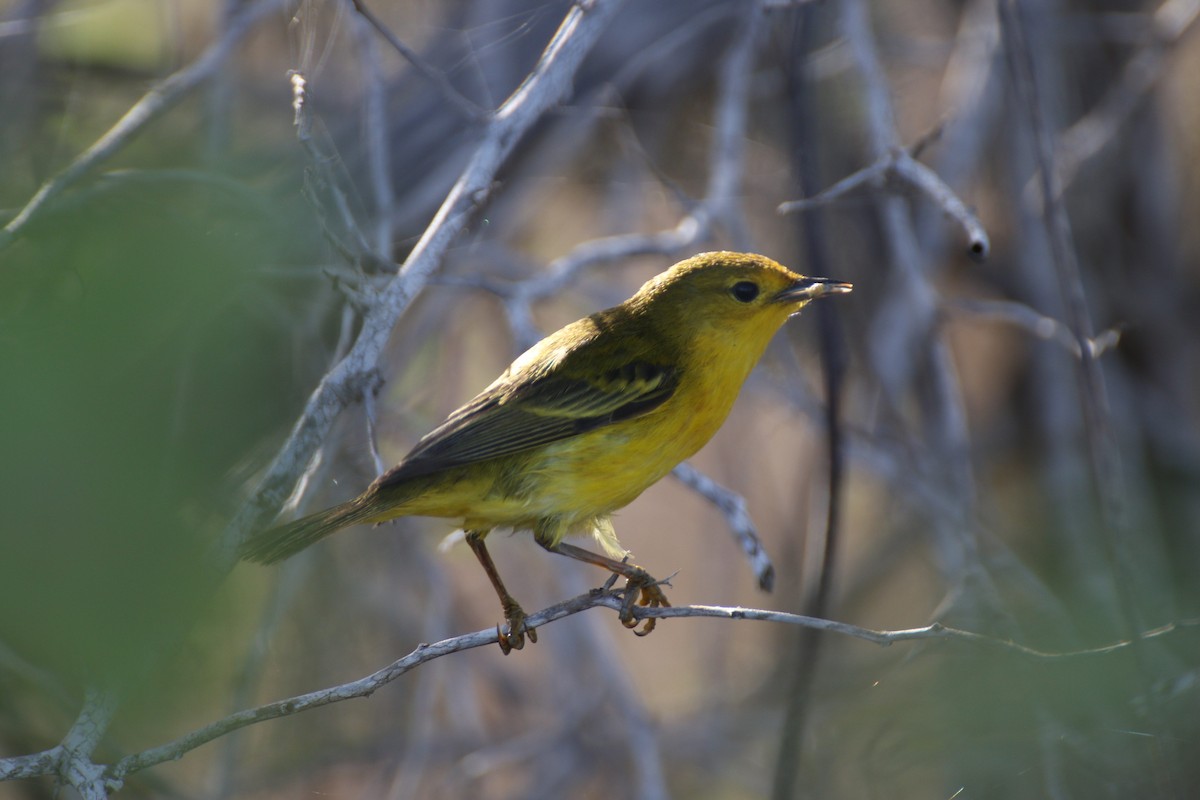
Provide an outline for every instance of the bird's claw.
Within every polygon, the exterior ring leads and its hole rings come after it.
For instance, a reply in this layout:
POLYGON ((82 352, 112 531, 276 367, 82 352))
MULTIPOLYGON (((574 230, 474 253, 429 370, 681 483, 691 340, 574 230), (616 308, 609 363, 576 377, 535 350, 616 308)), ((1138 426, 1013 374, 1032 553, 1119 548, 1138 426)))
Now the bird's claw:
POLYGON ((527 626, 525 612, 514 600, 513 602, 503 604, 508 631, 504 631, 497 624, 497 636, 499 645, 504 655, 508 655, 511 651, 523 649, 527 636, 530 643, 537 643, 536 629, 527 626))
POLYGON ((648 618, 641 630, 636 630, 640 622, 634 615, 635 605, 652 608, 671 606, 662 590, 660 582, 644 571, 639 569, 636 574, 628 578, 625 588, 623 602, 619 618, 624 627, 633 630, 637 636, 646 636, 654 630, 657 618, 648 618))

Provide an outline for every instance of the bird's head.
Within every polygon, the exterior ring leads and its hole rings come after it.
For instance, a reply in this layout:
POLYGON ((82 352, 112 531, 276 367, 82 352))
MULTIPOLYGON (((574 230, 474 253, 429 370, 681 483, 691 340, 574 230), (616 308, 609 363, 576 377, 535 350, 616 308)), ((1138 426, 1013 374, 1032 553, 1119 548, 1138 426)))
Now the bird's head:
POLYGON ((707 330, 753 340, 763 346, 788 317, 798 312, 811 301, 825 295, 851 292, 852 284, 828 279, 802 276, 768 258, 757 254, 720 251, 699 254, 676 264, 644 285, 630 302, 656 308, 655 316, 667 319, 682 332, 707 330))

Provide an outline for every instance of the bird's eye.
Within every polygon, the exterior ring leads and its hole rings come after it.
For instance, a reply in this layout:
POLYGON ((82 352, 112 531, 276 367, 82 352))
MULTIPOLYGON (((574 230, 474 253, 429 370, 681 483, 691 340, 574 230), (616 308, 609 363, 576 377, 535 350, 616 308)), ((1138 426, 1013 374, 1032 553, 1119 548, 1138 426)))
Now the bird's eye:
POLYGON ((752 301, 758 296, 760 289, 756 283, 749 281, 739 281, 732 286, 730 290, 733 297, 737 300, 744 303, 748 303, 752 301))

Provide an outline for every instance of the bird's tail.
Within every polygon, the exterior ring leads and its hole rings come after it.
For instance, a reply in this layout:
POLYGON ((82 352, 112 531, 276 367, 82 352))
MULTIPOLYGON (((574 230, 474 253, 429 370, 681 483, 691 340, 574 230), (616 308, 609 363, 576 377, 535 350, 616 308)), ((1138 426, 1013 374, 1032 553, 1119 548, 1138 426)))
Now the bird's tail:
POLYGON ((297 520, 253 533, 239 545, 238 554, 240 559, 266 564, 272 564, 287 558, 328 535, 353 524, 370 521, 372 513, 364 504, 353 500, 304 517, 297 520))

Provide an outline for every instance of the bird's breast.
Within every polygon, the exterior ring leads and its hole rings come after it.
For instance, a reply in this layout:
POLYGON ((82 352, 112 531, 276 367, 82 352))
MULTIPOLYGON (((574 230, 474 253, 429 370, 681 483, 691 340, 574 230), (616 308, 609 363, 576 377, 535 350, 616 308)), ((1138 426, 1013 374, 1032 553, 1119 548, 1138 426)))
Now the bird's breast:
POLYGON ((660 407, 642 416, 603 427, 579 436, 549 445, 530 465, 534 502, 547 508, 583 510, 590 514, 606 514, 626 505, 707 443, 725 420, 740 388, 740 380, 731 389, 726 385, 704 385, 703 381, 685 379, 674 395, 660 407))

